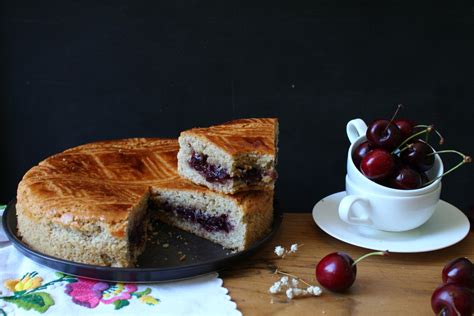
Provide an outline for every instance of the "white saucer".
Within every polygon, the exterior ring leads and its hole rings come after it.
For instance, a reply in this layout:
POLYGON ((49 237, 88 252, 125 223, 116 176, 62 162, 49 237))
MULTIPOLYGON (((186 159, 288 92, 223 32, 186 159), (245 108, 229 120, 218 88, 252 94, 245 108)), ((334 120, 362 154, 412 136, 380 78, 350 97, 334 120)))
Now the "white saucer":
POLYGON ((449 203, 440 200, 433 216, 424 224, 418 228, 404 232, 386 232, 367 227, 347 224, 339 218, 338 211, 338 206, 341 199, 345 196, 345 192, 339 192, 324 198, 317 203, 313 209, 313 216, 314 220, 319 227, 328 234, 335 238, 350 244, 370 249, 383 251, 388 250, 392 252, 405 253, 427 252, 444 248, 452 245, 462 240, 469 233, 470 225, 468 218, 458 209, 449 203))

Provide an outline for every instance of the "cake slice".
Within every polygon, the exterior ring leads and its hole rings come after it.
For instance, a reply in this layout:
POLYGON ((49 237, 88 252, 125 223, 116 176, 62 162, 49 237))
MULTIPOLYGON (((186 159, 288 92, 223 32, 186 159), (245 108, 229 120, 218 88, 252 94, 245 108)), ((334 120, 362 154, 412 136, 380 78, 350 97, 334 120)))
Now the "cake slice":
POLYGON ((31 248, 48 255, 76 262, 105 266, 132 267, 145 248, 147 222, 155 212, 162 220, 232 249, 244 249, 263 236, 270 226, 273 218, 273 192, 249 192, 228 196, 194 184, 180 177, 177 173, 178 140, 174 139, 126 139, 88 144, 70 149, 46 159, 28 171, 18 186, 16 207, 18 223, 18 234, 31 248), (155 209, 149 209, 148 204, 153 204, 155 209))
POLYGON ((204 185, 215 191, 230 194, 242 191, 257 190, 273 190, 277 175, 275 167, 277 158, 278 122, 276 118, 254 118, 252 119, 242 119, 206 128, 195 128, 182 132, 179 137, 178 172, 181 176, 188 179, 197 184, 204 185))

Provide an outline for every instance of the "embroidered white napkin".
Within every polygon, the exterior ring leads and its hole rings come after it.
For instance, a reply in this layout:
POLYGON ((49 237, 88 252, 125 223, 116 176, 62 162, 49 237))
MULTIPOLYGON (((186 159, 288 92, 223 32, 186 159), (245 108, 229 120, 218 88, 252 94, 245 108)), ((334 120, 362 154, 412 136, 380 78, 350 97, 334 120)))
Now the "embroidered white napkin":
MULTIPOLYGON (((84 279, 66 275, 40 265, 27 258, 20 253, 10 244, 6 241, 0 224, 0 316, 9 315, 59 315, 73 316, 78 315, 207 315, 241 315, 235 304, 227 294, 228 290, 222 286, 223 281, 219 278, 217 273, 213 273, 186 280, 172 282, 151 284, 133 284, 113 283, 84 279)), ((0 216, 4 210, 0 209, 0 216)))

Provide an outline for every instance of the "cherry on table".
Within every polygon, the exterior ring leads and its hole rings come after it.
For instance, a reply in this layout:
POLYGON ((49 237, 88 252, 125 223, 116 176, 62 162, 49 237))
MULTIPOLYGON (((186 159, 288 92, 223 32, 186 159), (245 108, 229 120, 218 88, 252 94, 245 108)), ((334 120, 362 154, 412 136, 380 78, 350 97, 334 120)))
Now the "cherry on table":
POLYGON ((387 177, 394 171, 395 161, 392 155, 388 151, 378 148, 371 151, 365 155, 361 162, 360 167, 361 172, 369 179, 378 181, 387 177))
POLYGON ((436 315, 450 315, 471 316, 474 311, 474 294, 468 288, 451 283, 440 285, 433 293, 431 299, 431 306, 436 315))
POLYGON ((400 156, 402 161, 421 172, 425 172, 433 167, 435 158, 432 149, 425 141, 418 140, 407 146, 409 147, 402 151, 401 150, 400 156))
POLYGON ((320 260, 316 267, 316 272, 315 270, 316 278, 320 285, 333 292, 343 292, 350 288, 356 279, 357 269, 356 264, 367 257, 374 255, 388 255, 388 251, 382 252, 375 252, 364 255, 355 261, 345 252, 338 252, 330 253, 320 260))
POLYGON ((452 283, 470 288, 472 290, 474 290, 474 265, 469 259, 462 257, 459 258, 456 258, 448 262, 444 267, 442 271, 442 277, 443 283, 452 283))
POLYGON ((357 268, 354 264, 354 260, 347 254, 343 252, 334 252, 324 257, 318 264, 316 268, 316 277, 320 285, 334 292, 341 292, 347 290, 354 283, 357 272, 357 268))
POLYGON ((391 151, 398 147, 402 141, 402 135, 398 127, 394 123, 387 120, 377 120, 369 124, 366 134, 367 139, 372 143, 377 146, 386 150, 391 151))

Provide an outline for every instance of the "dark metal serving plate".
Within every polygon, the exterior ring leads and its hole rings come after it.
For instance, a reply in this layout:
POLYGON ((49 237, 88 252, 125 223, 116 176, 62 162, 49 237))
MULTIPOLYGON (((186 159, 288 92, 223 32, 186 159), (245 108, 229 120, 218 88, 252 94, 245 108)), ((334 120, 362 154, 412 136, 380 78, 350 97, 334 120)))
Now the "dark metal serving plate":
POLYGON ((158 222, 152 224, 158 226, 148 240, 145 251, 138 259, 137 268, 120 268, 91 265, 69 261, 47 255, 34 250, 23 242, 16 234, 17 229, 16 204, 14 199, 6 208, 3 215, 3 226, 6 234, 15 247, 24 255, 36 262, 67 274, 108 281, 141 282, 154 282, 174 280, 188 278, 223 269, 255 252, 271 239, 281 224, 283 214, 276 206, 274 219, 270 232, 245 251, 233 252, 202 238, 158 222))

